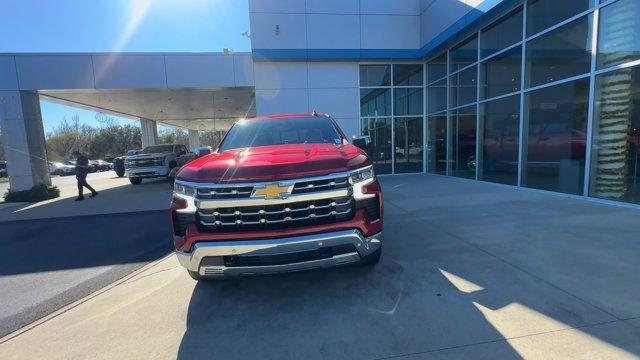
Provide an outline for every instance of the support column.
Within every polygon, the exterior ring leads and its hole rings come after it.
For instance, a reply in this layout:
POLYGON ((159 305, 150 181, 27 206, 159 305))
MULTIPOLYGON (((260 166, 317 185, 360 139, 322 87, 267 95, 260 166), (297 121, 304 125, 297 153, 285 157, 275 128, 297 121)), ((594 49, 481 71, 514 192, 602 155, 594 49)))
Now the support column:
POLYGON ((189 147, 191 151, 195 151, 197 149, 196 148, 200 147, 200 142, 199 133, 197 130, 193 130, 189 129, 188 132, 188 139, 189 147))
POLYGON ((34 186, 51 184, 49 169, 46 157, 45 139, 38 94, 34 92, 24 91, 0 91, 0 123, 2 135, 2 145, 4 149, 11 190, 16 191, 28 190, 34 186))
POLYGON ((157 133, 157 125, 156 121, 151 120, 142 118, 140 118, 141 131, 141 135, 142 139, 141 140, 143 149, 148 146, 156 145, 158 136, 157 133))

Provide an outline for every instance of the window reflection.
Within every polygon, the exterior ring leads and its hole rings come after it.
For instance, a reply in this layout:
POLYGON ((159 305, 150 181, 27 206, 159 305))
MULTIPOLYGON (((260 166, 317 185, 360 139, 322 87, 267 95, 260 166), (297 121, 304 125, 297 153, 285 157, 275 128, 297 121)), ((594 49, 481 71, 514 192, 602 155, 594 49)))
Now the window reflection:
POLYGON ((572 17, 588 9, 592 4, 594 0, 573 0, 569 1, 547 0, 529 0, 527 4, 527 36, 533 35, 554 25, 572 17))
POLYGON ((447 105, 447 80, 443 79, 442 81, 439 81, 428 86, 427 95, 427 101, 428 113, 437 112, 446 109, 447 105))
POLYGON ((527 105, 527 127, 525 172, 523 174, 523 185, 528 187, 573 194, 583 194, 586 135, 588 104, 589 78, 567 83, 542 89, 526 94, 525 101, 527 105))
POLYGON ((468 39, 464 41, 459 45, 451 49, 450 54, 450 73, 454 72, 465 67, 474 63, 477 61, 477 54, 478 46, 477 35, 474 35, 468 39))
POLYGON ((446 174, 447 164, 447 117, 445 113, 428 117, 428 132, 427 155, 427 166, 428 172, 439 174, 446 174))
POLYGON ((390 174, 392 169, 391 166, 391 120, 390 116, 385 118, 374 118, 366 119, 368 122, 368 134, 371 138, 371 142, 368 147, 367 151, 373 162, 374 171, 379 174, 390 174))
POLYGON ((636 0, 621 0, 600 9, 599 40, 597 59, 598 68, 605 68, 635 60, 640 58, 640 2, 636 0))
POLYGON ((465 178, 475 179, 476 165, 476 106, 471 106, 452 111, 450 116, 451 126, 450 124, 451 134, 451 171, 450 175, 465 178))
POLYGON ((391 65, 360 65, 359 69, 360 73, 360 86, 390 86, 391 65))
POLYGON ((393 74, 394 80, 393 82, 395 86, 421 86, 423 83, 423 64, 399 64, 397 65, 393 65, 393 74))
POLYGON ((482 155, 480 161, 479 179, 481 180, 517 186, 518 170, 520 114, 520 96, 515 95, 509 97, 483 103, 480 107, 480 118, 482 133, 482 155))
POLYGON ((481 79, 481 83, 480 93, 481 99, 491 98, 520 90, 521 76, 521 70, 522 48, 519 46, 482 63, 480 73, 481 79))
POLYGON ((360 90, 361 116, 391 116, 391 90, 388 88, 364 88, 360 90))
POLYGON ((640 204, 640 68, 636 67, 603 74, 598 76, 596 82, 596 105, 594 115, 593 140, 591 170, 590 195, 595 197, 640 204))
POLYGON ((526 48, 526 81, 527 87, 531 87, 560 80, 589 72, 591 61, 591 15, 581 18, 552 31, 527 43, 526 48))
POLYGON ((522 20, 523 14, 522 8, 520 5, 517 9, 506 15, 488 27, 482 30, 480 42, 481 44, 481 56, 484 58, 492 54, 510 46, 522 40, 522 20))
POLYGON ((395 115, 421 115, 423 112, 423 92, 422 88, 394 88, 394 111, 395 115))
POLYGON ((455 107, 475 102, 477 98, 477 66, 471 67, 455 74, 450 77, 450 107, 455 107))
POLYGON ((423 172, 423 121, 422 117, 395 117, 394 122, 395 150, 395 173, 423 172))
POLYGON ((447 55, 448 54, 444 53, 439 56, 433 60, 427 63, 427 83, 430 83, 434 81, 442 78, 447 75, 447 55))

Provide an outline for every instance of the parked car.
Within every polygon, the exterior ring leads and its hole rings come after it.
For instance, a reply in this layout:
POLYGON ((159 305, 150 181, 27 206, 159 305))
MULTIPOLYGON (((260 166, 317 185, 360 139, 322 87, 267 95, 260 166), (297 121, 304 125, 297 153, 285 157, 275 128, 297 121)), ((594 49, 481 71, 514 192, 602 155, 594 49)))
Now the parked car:
POLYGON ((167 177, 172 169, 183 165, 194 158, 195 154, 189 151, 184 144, 162 144, 147 147, 136 155, 125 157, 125 171, 127 176, 132 184, 137 185, 141 183, 143 178, 150 178, 167 177))
POLYGON ((8 176, 7 169, 6 161, 0 161, 0 177, 6 177, 8 176))
POLYGON ((51 175, 65 176, 66 175, 74 175, 75 173, 75 164, 68 163, 62 162, 50 162, 52 161, 48 162, 49 166, 49 170, 51 175))
POLYGON ((125 175, 125 160, 128 156, 132 156, 138 154, 142 150, 138 150, 135 149, 131 150, 127 150, 124 155, 114 158, 113 164, 113 168, 115 171, 118 177, 124 177, 125 175))
POLYGON ((100 159, 96 160, 95 161, 95 162, 97 166, 97 171, 108 171, 113 169, 113 163, 100 159))
POLYGON ((278 115, 241 120, 231 128, 215 153, 190 161, 177 172, 170 210, 173 241, 179 262, 194 279, 239 275, 296 271, 330 267, 353 263, 372 265, 378 263, 381 255, 383 211, 381 188, 373 171, 372 162, 366 152, 369 137, 357 137, 350 143, 334 119, 327 115, 314 113, 278 115))

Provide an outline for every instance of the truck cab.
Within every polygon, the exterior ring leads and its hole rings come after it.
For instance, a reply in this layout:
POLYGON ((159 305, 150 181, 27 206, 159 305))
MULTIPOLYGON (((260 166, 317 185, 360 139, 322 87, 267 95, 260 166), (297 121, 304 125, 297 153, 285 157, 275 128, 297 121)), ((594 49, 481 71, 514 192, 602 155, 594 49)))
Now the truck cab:
POLYGON ((285 114, 241 120, 231 128, 216 151, 188 163, 177 172, 170 210, 172 233, 176 254, 180 262, 194 279, 227 276, 285 272, 330 267, 355 263, 372 265, 377 263, 381 256, 383 207, 381 190, 370 159, 364 150, 367 139, 358 138, 351 143, 330 115, 315 114, 285 114))

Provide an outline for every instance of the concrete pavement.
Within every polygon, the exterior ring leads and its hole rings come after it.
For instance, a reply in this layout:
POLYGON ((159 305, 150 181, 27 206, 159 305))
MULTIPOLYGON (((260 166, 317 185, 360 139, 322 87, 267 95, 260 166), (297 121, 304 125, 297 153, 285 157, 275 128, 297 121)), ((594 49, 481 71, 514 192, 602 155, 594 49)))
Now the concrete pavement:
POLYGON ((224 359, 373 358, 442 359, 467 358, 493 359, 530 358, 637 358, 640 354, 640 288, 637 276, 640 271, 640 211, 478 183, 426 175, 410 175, 382 179, 385 199, 385 240, 382 262, 375 268, 352 267, 322 271, 198 283, 191 280, 173 256, 20 335, 0 340, 0 359, 37 358, 65 359, 74 358, 143 358, 164 359, 220 358, 224 359))

